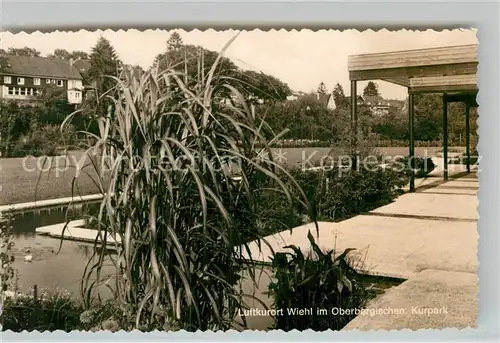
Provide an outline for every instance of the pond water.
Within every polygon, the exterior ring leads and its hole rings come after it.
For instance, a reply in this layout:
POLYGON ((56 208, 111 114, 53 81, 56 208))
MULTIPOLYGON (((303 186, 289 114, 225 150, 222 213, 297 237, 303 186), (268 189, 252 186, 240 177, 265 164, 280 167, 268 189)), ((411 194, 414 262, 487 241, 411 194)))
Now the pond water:
MULTIPOLYGON (((37 235, 35 229, 39 227, 61 223, 71 220, 81 219, 86 215, 94 215, 98 212, 99 204, 94 202, 68 206, 62 206, 12 213, 12 234, 15 245, 12 251, 15 258, 13 267, 18 273, 17 287, 21 293, 36 285, 40 288, 52 289, 56 288, 63 289, 75 294, 80 293, 80 282, 87 262, 92 254, 92 245, 88 243, 82 243, 37 235), (32 262, 24 261, 27 254, 32 256, 32 262)), ((105 268, 105 273, 112 273, 112 268, 105 268)))
POLYGON ((68 220, 74 220, 83 218, 86 215, 97 215, 99 208, 99 202, 88 202, 90 203, 85 203, 61 206, 49 207, 19 212, 12 212, 12 232, 15 238, 22 237, 28 238, 36 235, 35 228, 44 226, 62 223, 68 220))

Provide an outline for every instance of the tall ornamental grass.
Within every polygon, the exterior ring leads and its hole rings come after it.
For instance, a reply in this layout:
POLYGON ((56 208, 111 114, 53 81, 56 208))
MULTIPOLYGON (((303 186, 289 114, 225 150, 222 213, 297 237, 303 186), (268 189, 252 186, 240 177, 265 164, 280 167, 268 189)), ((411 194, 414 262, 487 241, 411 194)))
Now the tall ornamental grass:
POLYGON ((238 90, 237 81, 224 76, 218 70, 220 55, 208 73, 204 75, 203 56, 199 60, 199 74, 192 76, 182 70, 152 70, 139 75, 127 69, 116 80, 116 89, 104 95, 114 101, 107 115, 98 118, 99 134, 85 133, 92 145, 87 151, 99 176, 96 180, 104 194, 95 225, 102 239, 112 236, 121 239, 116 256, 95 245, 94 256, 87 266, 81 288, 87 306, 91 306, 98 287, 105 283, 113 289, 114 302, 122 307, 119 319, 121 329, 160 330, 225 330, 231 327, 239 309, 245 308, 245 298, 238 286, 242 270, 249 270, 253 283, 252 261, 240 258, 245 251, 251 255, 247 242, 259 238, 263 219, 257 209, 260 199, 272 192, 286 195, 290 204, 299 202, 308 209, 306 197, 292 177, 272 159, 261 159, 261 149, 272 157, 264 132, 268 128, 238 90), (103 277, 102 269, 110 260, 116 272, 111 278, 103 277), (237 171, 239 178, 235 179, 232 171, 237 171))

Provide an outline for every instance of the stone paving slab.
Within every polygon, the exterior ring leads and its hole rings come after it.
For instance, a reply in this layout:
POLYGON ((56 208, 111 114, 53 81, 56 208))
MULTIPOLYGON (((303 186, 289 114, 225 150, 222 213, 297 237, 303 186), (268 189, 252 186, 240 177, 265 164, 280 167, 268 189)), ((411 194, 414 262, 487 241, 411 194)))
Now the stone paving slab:
POLYGON ((408 193, 401 196, 394 202, 388 205, 379 208, 371 212, 376 214, 433 217, 478 220, 478 209, 479 201, 477 197, 473 197, 466 195, 456 195, 452 196, 419 192, 420 193, 408 193))
MULTIPOLYGON (((381 275, 390 277, 407 278, 427 268, 472 272, 476 272, 477 264, 478 234, 476 222, 459 222, 361 215, 338 223, 319 222, 319 239, 317 238, 314 225, 310 224, 295 228, 291 233, 287 231, 264 238, 275 251, 290 251, 283 248, 287 245, 296 245, 304 252, 310 251, 310 245, 307 236, 310 229, 321 248, 326 250, 335 249, 340 252, 348 248, 357 248, 355 252, 351 253, 359 268, 370 274, 381 275)), ((262 244, 260 253, 257 245, 254 241, 251 245, 252 258, 262 262, 270 262, 271 251, 266 245, 262 244)))
POLYGON ((373 330, 432 329, 455 328, 460 329, 477 327, 478 313, 478 276, 473 273, 452 272, 429 269, 421 272, 397 287, 391 288, 384 294, 367 305, 367 310, 350 322, 343 330, 351 330, 355 329, 363 331, 373 330))
MULTIPOLYGON (((64 239, 86 242, 94 242, 99 236, 99 231, 97 230, 78 227, 84 224, 84 220, 78 220, 69 223, 64 231, 65 223, 58 224, 37 228, 36 229, 36 233, 46 235, 59 239, 64 236, 64 239)), ((114 238, 109 235, 106 239, 106 244, 110 245, 110 249, 112 246, 121 242, 121 238, 119 237, 114 238)))

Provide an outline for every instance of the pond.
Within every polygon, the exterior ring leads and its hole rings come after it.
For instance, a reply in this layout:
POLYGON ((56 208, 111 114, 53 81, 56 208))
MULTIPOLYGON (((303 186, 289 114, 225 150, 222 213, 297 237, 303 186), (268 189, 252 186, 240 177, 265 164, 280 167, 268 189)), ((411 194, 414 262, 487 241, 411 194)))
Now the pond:
MULTIPOLYGON (((15 258, 13 266, 18 272, 17 286, 20 292, 24 292, 36 285, 40 288, 52 289, 56 288, 63 289, 78 295, 80 291, 80 281, 86 265, 92 253, 92 245, 88 243, 83 243, 71 241, 64 241, 46 236, 37 235, 35 230, 39 227, 62 223, 68 220, 80 219, 86 215, 95 215, 99 208, 99 203, 92 202, 75 205, 36 209, 22 212, 12 213, 12 234, 15 245, 12 252, 15 258), (31 262, 24 261, 27 254, 32 256, 31 262)), ((105 268, 107 274, 112 272, 112 268, 105 268)))

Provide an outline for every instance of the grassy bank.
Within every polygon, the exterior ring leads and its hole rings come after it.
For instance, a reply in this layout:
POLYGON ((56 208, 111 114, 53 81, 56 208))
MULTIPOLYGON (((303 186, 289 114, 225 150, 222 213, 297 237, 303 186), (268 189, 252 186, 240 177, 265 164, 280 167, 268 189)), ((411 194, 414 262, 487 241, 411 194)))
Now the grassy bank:
POLYGON ((96 176, 90 172, 91 168, 86 168, 77 175, 77 171, 73 166, 80 162, 82 152, 73 152, 68 154, 68 165, 63 157, 52 158, 53 166, 57 165, 60 169, 50 168, 49 162, 45 161, 41 158, 10 158, 0 159, 0 184, 1 188, 0 197, 0 205, 28 202, 65 197, 69 197, 73 194, 84 195, 98 193, 99 189, 92 180, 96 176))

